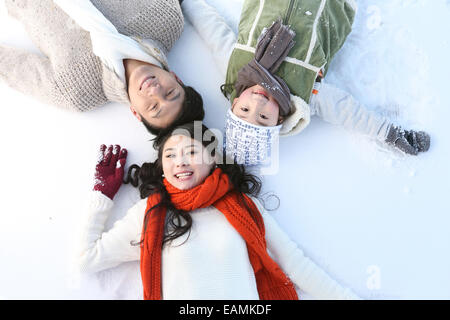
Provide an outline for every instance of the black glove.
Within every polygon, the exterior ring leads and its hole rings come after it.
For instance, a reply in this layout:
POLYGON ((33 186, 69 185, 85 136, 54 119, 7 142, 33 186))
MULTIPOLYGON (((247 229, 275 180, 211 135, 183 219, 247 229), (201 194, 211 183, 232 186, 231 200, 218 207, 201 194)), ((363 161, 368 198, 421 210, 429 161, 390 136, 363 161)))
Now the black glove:
POLYGON ((400 127, 395 126, 391 126, 388 133, 386 140, 387 143, 392 145, 404 152, 411 155, 416 155, 420 152, 425 152, 429 150, 430 144, 430 136, 425 132, 421 131, 417 132, 412 130, 404 130, 400 127))

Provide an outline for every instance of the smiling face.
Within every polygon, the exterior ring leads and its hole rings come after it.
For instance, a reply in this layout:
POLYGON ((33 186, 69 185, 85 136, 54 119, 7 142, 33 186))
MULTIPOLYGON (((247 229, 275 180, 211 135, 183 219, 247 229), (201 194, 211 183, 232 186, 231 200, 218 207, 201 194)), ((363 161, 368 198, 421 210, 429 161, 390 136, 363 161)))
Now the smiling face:
POLYGON ((255 125, 264 126, 275 126, 281 123, 282 119, 279 115, 279 106, 275 99, 271 96, 259 85, 255 85, 248 88, 242 92, 240 96, 234 99, 232 107, 232 112, 237 116, 243 120, 255 125))
POLYGON ((180 190, 187 190, 195 187, 202 183, 209 175, 215 163, 214 159, 209 153, 207 149, 203 146, 201 142, 183 135, 172 135, 166 142, 163 147, 162 155, 162 164, 164 175, 167 180, 171 185, 180 190))
POLYGON ((128 84, 128 92, 131 103, 130 108, 132 112, 141 122, 143 117, 152 127, 159 128, 166 128, 175 120, 181 111, 185 95, 184 88, 180 85, 179 80, 174 73, 166 71, 156 66, 136 60, 125 60, 124 62, 128 84))

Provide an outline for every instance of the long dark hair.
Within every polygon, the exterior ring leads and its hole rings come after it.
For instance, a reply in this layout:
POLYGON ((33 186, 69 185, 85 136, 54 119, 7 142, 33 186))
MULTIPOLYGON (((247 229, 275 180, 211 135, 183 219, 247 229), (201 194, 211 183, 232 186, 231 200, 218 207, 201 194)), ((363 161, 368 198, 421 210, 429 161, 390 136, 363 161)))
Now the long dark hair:
MULTIPOLYGON (((140 166, 134 164, 130 166, 126 177, 124 183, 130 183, 139 189, 141 198, 143 199, 158 192, 161 196, 161 201, 146 212, 144 220, 144 238, 150 212, 158 208, 166 208, 167 215, 164 230, 163 244, 171 241, 181 236, 190 231, 192 224, 192 218, 188 212, 175 208, 165 187, 163 181, 162 154, 165 144, 170 137, 175 134, 189 134, 191 138, 197 138, 195 134, 195 128, 201 126, 202 137, 199 137, 204 147, 211 151, 211 156, 217 158, 216 154, 217 144, 217 139, 211 131, 199 121, 195 121, 174 128, 164 136, 159 138, 155 143, 158 151, 158 157, 154 162, 144 163, 140 166), (209 136, 212 140, 206 141, 205 136, 209 136)), ((218 161, 217 166, 228 176, 233 187, 233 192, 237 192, 240 203, 248 210, 255 221, 257 213, 252 211, 243 195, 246 194, 255 197, 259 196, 261 189, 261 182, 259 178, 247 172, 243 166, 234 163, 228 159, 223 158, 218 161)), ((139 244, 143 244, 142 240, 139 244)))

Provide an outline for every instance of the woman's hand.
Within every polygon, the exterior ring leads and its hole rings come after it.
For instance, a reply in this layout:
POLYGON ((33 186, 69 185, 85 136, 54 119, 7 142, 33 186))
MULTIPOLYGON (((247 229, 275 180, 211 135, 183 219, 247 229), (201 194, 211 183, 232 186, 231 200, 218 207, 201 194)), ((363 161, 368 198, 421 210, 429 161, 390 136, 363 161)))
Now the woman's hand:
POLYGON ((127 156, 127 150, 122 148, 118 145, 112 146, 111 144, 107 149, 105 145, 101 145, 99 152, 99 155, 95 171, 95 177, 93 190, 101 192, 112 200, 122 184, 124 172, 124 168, 127 156))

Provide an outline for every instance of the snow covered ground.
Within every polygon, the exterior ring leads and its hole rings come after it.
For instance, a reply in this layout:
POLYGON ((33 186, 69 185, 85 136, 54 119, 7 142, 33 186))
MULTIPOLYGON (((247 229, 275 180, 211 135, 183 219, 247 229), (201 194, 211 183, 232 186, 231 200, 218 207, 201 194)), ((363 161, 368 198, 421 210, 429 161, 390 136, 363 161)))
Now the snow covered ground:
MULTIPOLYGON (((350 92, 365 104, 384 113, 403 126, 428 131, 433 139, 430 151, 417 157, 404 156, 382 146, 367 138, 315 119, 302 134, 281 140, 280 169, 277 175, 264 177, 264 190, 274 192, 282 203, 272 214, 282 227, 311 258, 339 281, 366 299, 450 299, 450 206, 448 197, 450 188, 450 134, 448 128, 450 105, 448 85, 450 46, 447 33, 450 28, 450 0, 444 0, 358 0, 359 9, 353 31, 330 67, 327 81, 350 92)), ((77 241, 77 234, 91 184, 97 149, 100 144, 120 144, 129 150, 128 165, 155 159, 155 155, 145 129, 137 123, 127 107, 117 104, 111 104, 86 114, 72 114, 39 103, 14 91, 0 82, 1 111, 0 122, 2 182, 0 186, 0 299, 138 299, 142 296, 138 262, 133 262, 90 276, 76 277, 70 270, 72 253, 77 241)), ((195 86, 203 95, 206 108, 206 125, 222 129, 227 102, 218 89, 223 82, 210 54, 191 26, 187 24, 184 33, 169 56, 171 66, 187 84, 195 86)), ((3 2, 0 2, 0 42, 37 51, 18 22, 8 17, 3 2)), ((140 198, 131 186, 123 186, 116 197, 116 207, 107 224, 108 229, 140 198)), ((236 30, 242 0, 209 0, 236 30)))

